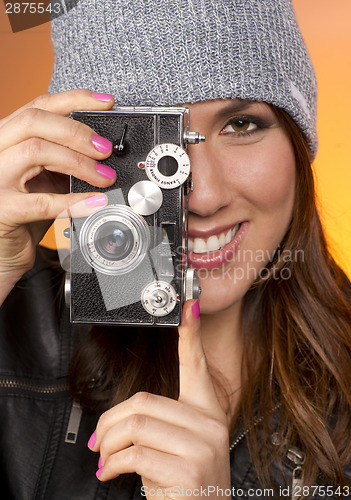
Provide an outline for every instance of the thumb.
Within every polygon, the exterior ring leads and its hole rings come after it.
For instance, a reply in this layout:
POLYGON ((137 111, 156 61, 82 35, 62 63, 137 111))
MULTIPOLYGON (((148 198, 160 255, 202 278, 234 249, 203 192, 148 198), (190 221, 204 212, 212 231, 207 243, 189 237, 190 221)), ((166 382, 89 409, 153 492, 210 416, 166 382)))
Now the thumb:
POLYGON ((182 314, 182 322, 179 328, 179 343, 178 347, 179 355, 179 401, 201 409, 213 416, 218 416, 218 411, 222 412, 214 388, 208 366, 201 339, 201 326, 199 304, 198 300, 190 300, 185 303, 182 314))

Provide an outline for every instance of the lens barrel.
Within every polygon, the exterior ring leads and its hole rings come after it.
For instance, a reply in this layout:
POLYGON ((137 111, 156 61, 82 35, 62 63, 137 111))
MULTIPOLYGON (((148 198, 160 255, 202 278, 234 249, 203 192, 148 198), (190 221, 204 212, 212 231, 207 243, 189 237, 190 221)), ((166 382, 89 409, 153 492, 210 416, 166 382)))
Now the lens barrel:
POLYGON ((150 242, 150 233, 149 228, 143 217, 127 206, 123 205, 111 205, 94 213, 85 220, 81 230, 79 239, 81 252, 88 264, 103 274, 119 275, 130 272, 138 266, 144 258, 149 248, 150 242))

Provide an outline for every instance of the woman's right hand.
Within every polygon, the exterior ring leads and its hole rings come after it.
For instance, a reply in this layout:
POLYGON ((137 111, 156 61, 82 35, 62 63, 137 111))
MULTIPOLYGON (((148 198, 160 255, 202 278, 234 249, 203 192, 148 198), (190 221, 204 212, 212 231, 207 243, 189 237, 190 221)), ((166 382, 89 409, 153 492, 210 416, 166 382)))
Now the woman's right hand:
POLYGON ((107 166, 98 163, 111 155, 112 147, 110 142, 98 136, 90 127, 67 117, 73 110, 109 110, 115 102, 111 95, 95 93, 87 90, 74 90, 61 93, 41 96, 0 121, 0 295, 0 304, 21 276, 34 265, 36 247, 44 235, 52 220, 61 216, 86 216, 107 203, 105 195, 98 193, 69 193, 69 176, 72 175, 100 188, 111 186, 115 181, 115 172, 107 166))

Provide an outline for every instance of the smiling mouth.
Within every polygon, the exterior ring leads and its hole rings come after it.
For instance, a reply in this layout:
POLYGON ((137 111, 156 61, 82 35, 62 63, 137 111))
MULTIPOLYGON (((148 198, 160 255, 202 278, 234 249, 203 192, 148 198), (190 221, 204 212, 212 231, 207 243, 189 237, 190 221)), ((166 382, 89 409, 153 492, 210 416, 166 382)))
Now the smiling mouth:
POLYGON ((230 243, 235 237, 239 231, 242 223, 238 223, 232 228, 228 230, 209 237, 204 239, 198 237, 194 238, 188 237, 188 251, 197 254, 205 254, 213 252, 220 250, 230 243))

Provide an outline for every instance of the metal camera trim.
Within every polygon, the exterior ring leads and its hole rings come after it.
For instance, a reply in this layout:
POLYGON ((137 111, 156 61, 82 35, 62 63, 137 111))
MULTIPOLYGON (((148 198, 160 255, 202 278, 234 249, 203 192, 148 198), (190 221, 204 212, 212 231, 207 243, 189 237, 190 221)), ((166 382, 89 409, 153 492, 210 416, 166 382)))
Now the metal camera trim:
POLYGON ((83 256, 87 263, 96 270, 104 274, 113 275, 122 275, 132 271, 142 262, 146 255, 150 244, 150 235, 149 228, 143 217, 142 217, 131 208, 124 205, 111 205, 98 211, 88 217, 84 222, 80 232, 79 239, 80 248, 83 256), (132 251, 123 259, 119 261, 109 260, 101 256, 96 248, 94 236, 98 228, 105 223, 111 221, 117 221, 126 225, 133 235, 134 243, 132 251))

